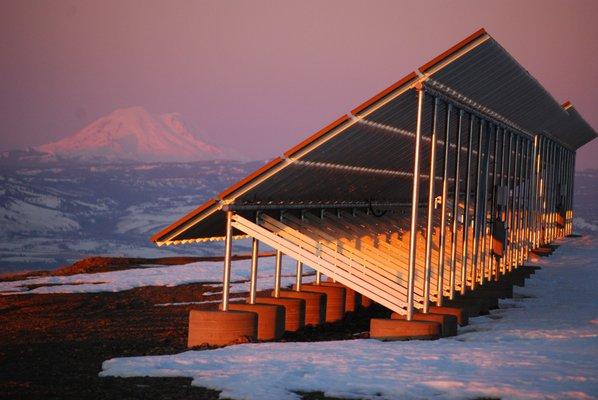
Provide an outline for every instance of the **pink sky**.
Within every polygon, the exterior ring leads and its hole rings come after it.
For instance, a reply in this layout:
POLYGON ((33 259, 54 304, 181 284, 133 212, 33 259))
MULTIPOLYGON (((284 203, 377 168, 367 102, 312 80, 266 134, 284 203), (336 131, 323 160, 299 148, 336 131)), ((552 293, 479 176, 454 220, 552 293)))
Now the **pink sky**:
MULTIPOLYGON (((272 158, 482 26, 560 101, 570 100, 591 125, 598 128, 598 42, 598 1, 336 1, 213 1, 39 1, 11 0, 0 2, 0 149, 23 148, 62 138, 116 108, 139 105, 155 113, 179 111, 204 135, 220 145, 237 147, 251 158, 272 158)), ((578 152, 578 168, 598 168, 598 139, 578 152)))

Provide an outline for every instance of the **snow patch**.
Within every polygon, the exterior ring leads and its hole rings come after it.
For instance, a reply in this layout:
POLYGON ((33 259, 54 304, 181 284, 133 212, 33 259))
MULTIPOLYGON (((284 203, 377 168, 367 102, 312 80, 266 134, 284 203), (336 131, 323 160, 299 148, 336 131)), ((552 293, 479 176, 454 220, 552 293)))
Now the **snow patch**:
POLYGON ((505 399, 588 399, 598 398, 598 337, 596 291, 598 284, 598 239, 588 236, 578 239, 567 239, 560 242, 561 246, 553 256, 541 259, 542 268, 527 282, 525 288, 515 290, 535 297, 501 301, 501 309, 493 311, 489 317, 477 317, 456 337, 433 341, 381 342, 374 340, 358 340, 311 343, 277 343, 247 344, 206 351, 189 351, 176 355, 116 358, 104 362, 100 376, 192 377, 194 385, 222 390, 222 396, 238 399, 288 400, 301 398, 294 391, 322 391, 328 396, 373 399, 464 399, 480 397, 495 397, 505 399))
MULTIPOLYGON (((183 265, 140 268, 116 271, 66 276, 49 276, 9 282, 0 282, 0 295, 18 294, 79 293, 117 292, 145 286, 163 286, 170 287, 193 283, 213 283, 221 286, 223 262, 200 262, 183 265), (32 289, 27 288, 31 285, 43 285, 32 289)), ((232 268, 230 292, 235 293, 248 292, 249 288, 250 268, 250 260, 238 260, 233 262, 232 268)), ((273 286, 274 269, 274 257, 260 258, 258 278, 258 290, 263 290, 273 286)), ((294 270, 295 264, 291 259, 283 256, 283 268, 288 271, 294 270)), ((282 285, 291 285, 295 279, 293 274, 283 274, 282 285)))

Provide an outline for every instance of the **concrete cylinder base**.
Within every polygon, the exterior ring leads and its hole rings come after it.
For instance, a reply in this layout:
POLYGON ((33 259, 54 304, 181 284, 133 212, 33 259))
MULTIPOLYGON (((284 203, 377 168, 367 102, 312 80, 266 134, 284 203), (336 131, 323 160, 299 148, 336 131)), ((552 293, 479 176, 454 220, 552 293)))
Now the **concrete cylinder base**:
POLYGON ((323 293, 311 292, 303 291, 281 290, 281 296, 288 298, 296 298, 305 300, 305 325, 311 325, 316 326, 324 323, 326 314, 326 295, 323 293))
POLYGON ((345 312, 355 312, 357 308, 358 302, 358 293, 352 289, 345 286, 337 282, 332 282, 329 277, 328 280, 321 285, 330 286, 334 286, 341 287, 345 288, 346 293, 345 302, 345 312))
POLYGON ((370 322, 370 337, 375 339, 392 341, 393 340, 427 339, 427 340, 438 339, 441 335, 441 327, 439 323, 427 321, 409 321, 398 319, 383 319, 373 318, 370 322))
POLYGON ((466 314, 462 309, 458 307, 436 306, 430 306, 429 308, 430 312, 438 314, 452 315, 457 318, 457 322, 460 326, 464 326, 468 325, 468 318, 466 314))
POLYGON ((258 328, 258 316, 255 312, 237 311, 213 311, 191 310, 189 316, 188 347, 200 346, 201 345, 220 346, 229 344, 243 339, 256 340, 258 328))
MULTIPOLYGON (((412 316, 414 321, 424 321, 435 322, 440 324, 441 330, 441 336, 444 337, 457 336, 457 318, 452 315, 429 313, 416 313, 412 316)), ((405 320, 407 316, 393 312, 391 315, 391 319, 396 320, 405 320)))
POLYGON ((278 297, 280 298, 268 297, 256 297, 256 303, 265 304, 271 304, 283 306, 285 309, 285 331, 290 332, 294 332, 305 327, 305 300, 301 299, 278 297))
POLYGON ((327 299, 326 308, 326 322, 335 322, 340 320, 344 317, 345 311, 345 302, 346 292, 344 287, 328 286, 313 284, 306 284, 301 286, 303 290, 313 292, 318 292, 326 294, 327 299))
POLYGON ((282 306, 270 304, 265 304, 229 303, 229 310, 255 312, 258 316, 257 340, 267 341, 280 339, 284 334, 285 328, 285 308, 282 306))

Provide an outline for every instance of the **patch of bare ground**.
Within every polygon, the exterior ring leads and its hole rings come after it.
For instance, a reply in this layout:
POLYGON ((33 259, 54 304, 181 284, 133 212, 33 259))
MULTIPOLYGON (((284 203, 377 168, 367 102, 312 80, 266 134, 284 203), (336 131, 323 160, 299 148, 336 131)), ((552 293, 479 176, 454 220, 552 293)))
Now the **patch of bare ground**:
MULTIPOLYGON (((143 287, 115 293, 59 294, 28 294, 0 296, 0 399, 220 399, 218 391, 191 385, 191 380, 186 378, 102 378, 98 376, 103 361, 116 357, 169 354, 185 351, 189 309, 216 309, 221 288, 219 284, 189 284, 175 287, 143 287), (156 307, 155 304, 193 302, 214 301, 206 304, 156 307)), ((286 335, 281 341, 312 341, 348 339, 367 336, 370 317, 387 316, 386 309, 373 309, 365 313, 349 313, 343 322, 306 328, 299 332, 286 335)), ((301 393, 304 399, 330 399, 319 393, 301 393)), ((233 294, 233 300, 241 300, 247 294, 233 294)))

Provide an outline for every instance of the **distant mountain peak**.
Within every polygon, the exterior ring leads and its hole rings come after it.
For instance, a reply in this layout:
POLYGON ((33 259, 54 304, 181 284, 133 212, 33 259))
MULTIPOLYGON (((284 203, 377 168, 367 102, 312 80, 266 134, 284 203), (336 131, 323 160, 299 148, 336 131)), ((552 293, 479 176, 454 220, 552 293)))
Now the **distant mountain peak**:
POLYGON ((225 150, 200 139, 193 134, 178 112, 159 115, 153 115, 142 107, 136 106, 114 110, 109 114, 96 120, 74 134, 63 139, 36 147, 38 151, 68 158, 85 159, 105 158, 110 160, 119 159, 150 162, 163 161, 184 162, 217 159, 234 158, 233 152, 225 150))

